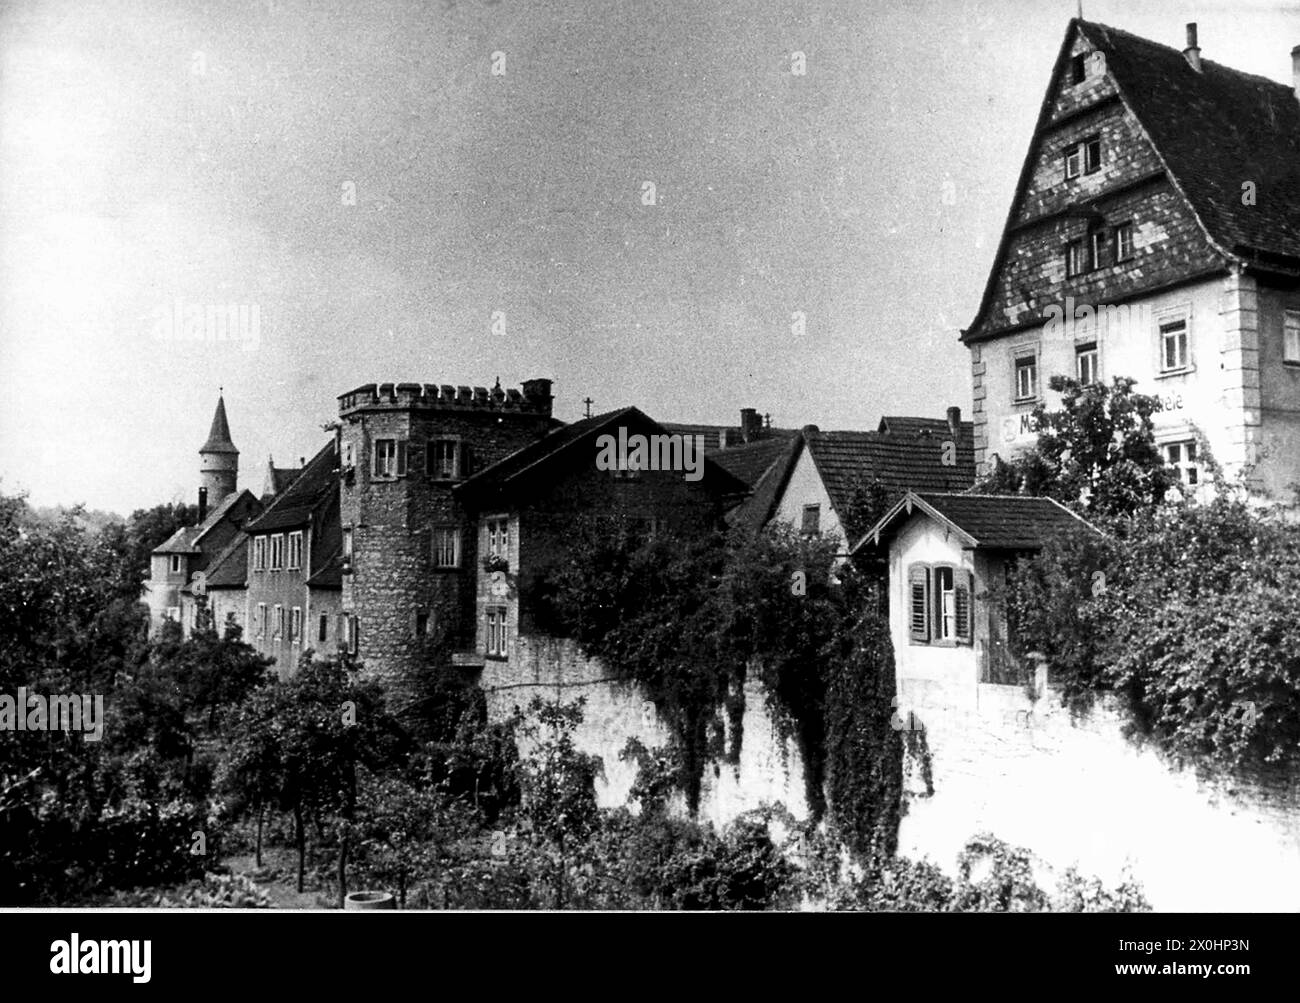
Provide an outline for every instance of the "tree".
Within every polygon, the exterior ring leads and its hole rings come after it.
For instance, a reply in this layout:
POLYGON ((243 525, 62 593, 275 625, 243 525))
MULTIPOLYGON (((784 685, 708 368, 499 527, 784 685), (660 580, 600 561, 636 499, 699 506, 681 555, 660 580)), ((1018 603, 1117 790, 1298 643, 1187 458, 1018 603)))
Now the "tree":
POLYGON ((590 837, 599 822, 593 782, 600 763, 598 757, 583 753, 576 746, 574 734, 582 721, 584 698, 573 703, 547 702, 536 696, 529 705, 529 717, 520 724, 520 735, 531 747, 520 763, 523 813, 529 822, 534 837, 551 856, 555 908, 563 908, 566 901, 570 849, 590 837))
POLYGON ((1066 504, 1083 506, 1090 514, 1113 515, 1129 513, 1159 504, 1178 483, 1176 471, 1165 463, 1155 443, 1152 416, 1161 406, 1156 398, 1131 392, 1136 380, 1117 376, 1109 387, 1099 383, 1084 385, 1065 376, 1052 376, 1048 387, 1062 395, 1061 410, 1049 411, 1040 403, 1032 413, 1040 434, 1034 448, 1007 462, 999 460, 975 489, 988 493, 1018 493, 1050 496, 1066 504))

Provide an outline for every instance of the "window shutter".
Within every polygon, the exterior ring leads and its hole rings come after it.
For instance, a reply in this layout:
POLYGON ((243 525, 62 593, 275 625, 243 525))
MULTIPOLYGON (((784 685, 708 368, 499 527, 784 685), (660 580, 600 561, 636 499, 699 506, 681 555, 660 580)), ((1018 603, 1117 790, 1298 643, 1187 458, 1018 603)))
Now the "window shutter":
POLYGON ((956 624, 956 633, 958 640, 967 643, 971 643, 973 615, 972 606, 973 582, 973 573, 957 570, 954 575, 954 581, 956 624))
POLYGON ((407 440, 402 439, 396 441, 396 476, 403 477, 407 475, 407 440))
POLYGON ((909 567, 908 581, 909 611, 909 624, 911 640, 919 642, 928 642, 930 637, 929 606, 930 579, 928 566, 921 564, 914 564, 909 567))

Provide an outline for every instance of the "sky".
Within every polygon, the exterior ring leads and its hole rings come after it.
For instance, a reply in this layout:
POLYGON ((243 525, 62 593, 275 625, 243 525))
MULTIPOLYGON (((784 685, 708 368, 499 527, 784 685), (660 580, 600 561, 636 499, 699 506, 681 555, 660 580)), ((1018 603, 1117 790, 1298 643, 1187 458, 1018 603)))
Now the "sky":
MULTIPOLYGON (((951 403, 970 411, 969 357, 956 339, 977 308, 1052 65, 1077 0, 923 0, 919 2, 742 0, 131 0, 10 3, 0 4, 0 492, 26 491, 34 504, 81 504, 119 512, 197 496, 198 456, 221 387, 241 462, 240 485, 260 493, 269 454, 284 467, 319 449, 341 393, 371 381, 514 387, 529 377, 551 377, 560 419, 633 404, 659 420, 737 424, 740 407, 756 407, 780 427, 874 428, 882 414, 942 415, 951 403), (186 338, 190 318, 235 306, 226 341, 186 338)), ((1290 83, 1290 47, 1300 42, 1300 3, 1085 0, 1084 16, 1181 48, 1185 21, 1198 21, 1203 58, 1290 83)))

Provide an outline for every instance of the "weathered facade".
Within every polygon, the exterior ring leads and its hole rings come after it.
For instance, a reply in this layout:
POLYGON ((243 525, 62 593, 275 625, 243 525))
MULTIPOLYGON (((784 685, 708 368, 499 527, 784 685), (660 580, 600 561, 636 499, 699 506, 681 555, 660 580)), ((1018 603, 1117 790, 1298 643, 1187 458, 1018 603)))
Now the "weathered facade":
POLYGON ((477 522, 452 491, 472 474, 539 439, 554 427, 550 380, 525 380, 522 390, 408 383, 368 384, 341 396, 339 519, 342 538, 342 584, 340 603, 347 624, 345 642, 368 668, 385 673, 403 672, 416 664, 425 638, 436 633, 458 648, 473 644, 477 558, 477 522))
POLYGON ((1283 498, 1300 473, 1300 203, 1295 164, 1300 153, 1300 102, 1294 89, 1202 59, 1193 24, 1183 52, 1102 25, 1072 20, 1058 56, 978 314, 963 335, 972 362, 976 462, 1022 450, 1037 439, 1029 414, 1037 404, 1058 402, 1047 381, 1058 374, 1092 382, 1132 376, 1137 391, 1160 398, 1155 432, 1166 458, 1189 484, 1204 483, 1210 456, 1231 476, 1244 474, 1255 494, 1283 498))

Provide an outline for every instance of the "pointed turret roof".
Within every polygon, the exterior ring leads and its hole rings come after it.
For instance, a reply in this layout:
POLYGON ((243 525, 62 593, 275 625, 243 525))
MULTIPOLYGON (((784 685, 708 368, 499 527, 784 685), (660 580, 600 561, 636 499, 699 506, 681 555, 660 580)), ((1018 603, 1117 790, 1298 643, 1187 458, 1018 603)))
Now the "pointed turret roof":
POLYGON ((223 396, 219 396, 208 439, 199 453, 219 453, 238 454, 238 450, 231 440, 223 396))

